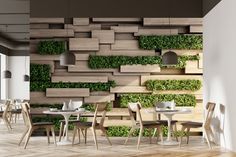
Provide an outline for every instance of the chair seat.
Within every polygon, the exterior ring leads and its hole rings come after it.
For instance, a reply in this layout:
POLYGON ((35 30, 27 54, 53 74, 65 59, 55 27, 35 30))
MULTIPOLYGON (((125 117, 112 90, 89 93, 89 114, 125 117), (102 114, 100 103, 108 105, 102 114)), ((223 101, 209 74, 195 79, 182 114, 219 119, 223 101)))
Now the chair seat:
POLYGON ((37 122, 32 124, 34 125, 32 126, 38 126, 49 125, 53 125, 53 123, 51 122, 37 122))
MULTIPOLYGON (((160 125, 164 125, 167 126, 168 125, 168 121, 166 120, 158 120, 156 121, 162 124, 160 125)), ((177 123, 179 121, 176 120, 172 120, 171 123, 171 125, 173 125, 177 123)))
POLYGON ((12 109, 10 112, 14 114, 21 114, 22 110, 23 109, 12 109))
POLYGON ((202 127, 203 123, 199 122, 194 122, 191 121, 182 123, 180 124, 184 126, 197 127, 202 127))

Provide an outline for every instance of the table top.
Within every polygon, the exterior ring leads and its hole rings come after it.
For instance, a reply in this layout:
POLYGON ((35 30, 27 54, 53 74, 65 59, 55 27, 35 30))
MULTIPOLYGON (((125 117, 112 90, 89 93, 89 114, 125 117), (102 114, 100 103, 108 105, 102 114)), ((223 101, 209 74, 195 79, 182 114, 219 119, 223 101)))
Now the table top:
POLYGON ((58 114, 56 115, 60 114, 65 115, 78 114, 85 113, 89 111, 85 111, 73 110, 59 110, 51 111, 47 110, 49 111, 43 111, 44 114, 56 114, 54 115, 58 114))
POLYGON ((164 109, 156 110, 158 109, 154 109, 152 110, 148 110, 149 113, 153 113, 154 112, 162 114, 185 114, 190 113, 193 111, 190 109, 164 109))

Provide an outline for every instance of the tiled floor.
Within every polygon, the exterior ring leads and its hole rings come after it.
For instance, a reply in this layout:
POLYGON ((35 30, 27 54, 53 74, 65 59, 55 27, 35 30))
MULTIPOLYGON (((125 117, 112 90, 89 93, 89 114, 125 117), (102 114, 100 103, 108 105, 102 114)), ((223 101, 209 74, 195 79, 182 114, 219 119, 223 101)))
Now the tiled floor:
POLYGON ((186 157, 190 156, 203 157, 216 157, 220 156, 227 157, 236 156, 233 154, 220 149, 219 147, 215 146, 213 150, 209 150, 206 143, 202 142, 201 137, 191 137, 190 145, 183 145, 182 149, 177 146, 163 146, 155 144, 153 139, 153 144, 149 144, 148 138, 143 138, 141 142, 140 150, 136 150, 136 138, 131 139, 126 146, 123 145, 125 138, 110 138, 114 146, 110 146, 105 139, 105 137, 98 135, 99 150, 96 150, 93 142, 93 138, 89 135, 87 145, 83 144, 84 143, 72 146, 71 145, 65 146, 54 146, 54 144, 47 145, 47 137, 31 137, 28 145, 27 149, 23 149, 23 144, 19 148, 18 143, 24 128, 23 122, 18 122, 17 124, 13 124, 13 131, 8 131, 5 126, 1 122, 0 127, 0 156, 3 157, 74 157, 81 156, 79 157, 92 156, 110 157, 121 156, 146 156, 159 157, 163 156, 167 157, 171 156, 176 157, 186 157))

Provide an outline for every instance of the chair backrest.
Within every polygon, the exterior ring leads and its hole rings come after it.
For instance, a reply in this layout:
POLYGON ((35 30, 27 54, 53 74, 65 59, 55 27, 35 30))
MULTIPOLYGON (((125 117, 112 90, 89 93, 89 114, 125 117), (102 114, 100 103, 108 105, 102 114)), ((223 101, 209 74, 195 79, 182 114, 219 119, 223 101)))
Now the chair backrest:
POLYGON ((100 111, 100 114, 102 111, 102 117, 99 124, 101 126, 103 126, 105 119, 107 109, 108 103, 106 102, 102 103, 96 103, 95 106, 95 110, 92 126, 94 127, 96 125, 97 121, 97 115, 100 111))
POLYGON ((5 107, 2 117, 4 118, 2 119, 7 119, 8 117, 11 106, 11 101, 10 100, 6 100, 5 102, 4 109, 5 107))
POLYGON ((140 125, 144 124, 143 123, 141 114, 140 109, 141 111, 141 105, 138 101, 137 103, 129 103, 128 105, 128 109, 130 116, 131 122, 132 120, 132 125, 135 126, 137 125, 135 115, 134 113, 137 113, 137 117, 138 115, 140 125))
POLYGON ((204 127, 210 127, 211 122, 213 117, 213 115, 215 108, 216 104, 211 102, 208 102, 206 106, 207 112, 204 124, 204 127))
POLYGON ((32 127, 33 125, 32 120, 30 116, 29 109, 30 109, 30 105, 26 102, 27 103, 22 103, 21 105, 22 109, 22 113, 25 124, 27 127, 32 127))

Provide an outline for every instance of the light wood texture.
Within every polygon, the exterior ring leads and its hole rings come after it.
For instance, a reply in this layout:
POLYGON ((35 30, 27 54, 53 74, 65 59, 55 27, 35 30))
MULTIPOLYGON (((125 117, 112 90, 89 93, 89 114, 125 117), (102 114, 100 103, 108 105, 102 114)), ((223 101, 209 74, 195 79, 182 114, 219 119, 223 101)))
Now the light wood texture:
POLYGON ((139 22, 143 19, 139 18, 93 18, 91 19, 95 22, 139 22))
POLYGON ((160 72, 160 68, 159 65, 123 65, 120 67, 120 71, 123 72, 131 72, 129 73, 138 72, 145 72, 143 73, 148 72, 160 72))
POLYGON ((203 69, 203 53, 201 53, 199 54, 200 58, 200 59, 198 63, 198 68, 203 69))
POLYGON ((64 23, 64 18, 30 18, 30 23, 47 23, 45 24, 52 23, 64 23))
POLYGON ((73 25, 89 25, 89 18, 73 18, 73 25))
POLYGON ((169 22, 169 18, 144 18, 143 20, 143 24, 146 26, 152 26, 165 25, 169 25, 170 22, 170 26, 171 25, 179 25, 183 26, 188 25, 202 25, 202 18, 170 18, 170 20, 169 22))
POLYGON ((49 24, 45 24, 47 23, 43 24, 30 24, 30 29, 49 29, 49 24))
POLYGON ((153 91, 149 91, 145 88, 147 87, 137 86, 117 86, 115 87, 110 89, 110 92, 113 93, 150 93, 153 91))
POLYGON ((177 35, 178 33, 178 29, 139 29, 137 33, 134 33, 134 36, 147 35, 151 35, 149 36, 154 35, 171 35, 169 34, 173 35, 177 35))
POLYGON ((135 50, 139 49, 138 41, 136 40, 116 40, 114 44, 111 45, 111 49, 114 50, 135 50))
POLYGON ((84 99, 84 103, 93 103, 106 102, 110 102, 111 100, 111 95, 105 95, 101 96, 93 96, 85 97, 84 99))
POLYGON ((138 32, 138 26, 111 26, 111 29, 115 31, 117 33, 131 33, 138 32))
POLYGON ((52 82, 77 82, 92 83, 102 82, 106 82, 108 81, 108 77, 106 76, 52 76, 51 79, 52 82))
POLYGON ((148 80, 183 80, 192 79, 201 80, 203 79, 202 76, 196 75, 152 75, 148 76, 141 76, 141 85, 145 85, 143 84, 148 80))
POLYGON ((116 83, 116 85, 121 86, 126 86, 124 85, 133 86, 139 86, 140 84, 140 76, 109 76, 109 80, 114 80, 116 83))
POLYGON ((88 62, 86 61, 77 61, 75 66, 72 66, 68 67, 68 71, 71 72, 112 72, 116 70, 114 69, 92 69, 88 67, 88 62))
POLYGON ((67 29, 31 29, 30 32, 30 37, 33 38, 46 38, 61 37, 73 37, 74 35, 74 30, 70 29, 66 30, 67 29))
POLYGON ((203 69, 199 69, 198 66, 198 61, 186 61, 185 73, 188 74, 202 74, 203 73, 203 69))
POLYGON ((60 60, 60 56, 58 55, 46 55, 32 54, 31 52, 30 56, 30 60, 33 61, 59 61, 60 60))
POLYGON ((114 31, 115 30, 92 30, 92 38, 97 38, 99 39, 99 43, 114 43, 115 38, 114 31))
POLYGON ((203 33, 203 26, 201 25, 191 25, 189 29, 190 29, 190 33, 203 33))
POLYGON ((46 91, 46 96, 49 97, 85 97, 89 96, 89 90, 90 92, 89 88, 47 88, 46 91))
POLYGON ((81 53, 82 54, 78 53, 75 53, 76 59, 76 60, 83 61, 87 61, 89 59, 89 55, 91 54, 87 54, 81 53))
POLYGON ((91 24, 82 26, 80 25, 81 26, 70 25, 69 23, 68 27, 69 29, 73 29, 75 33, 76 32, 91 32, 93 30, 101 30, 101 24, 91 24))
POLYGON ((69 41, 69 49, 72 51, 81 50, 85 51, 88 50, 86 51, 93 50, 99 50, 99 40, 95 38, 70 38, 69 41))

